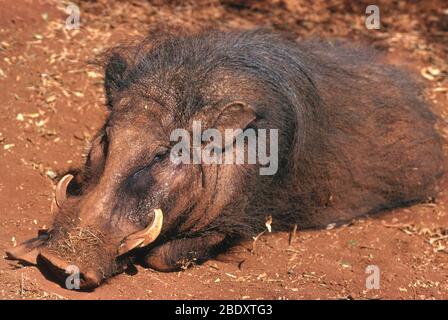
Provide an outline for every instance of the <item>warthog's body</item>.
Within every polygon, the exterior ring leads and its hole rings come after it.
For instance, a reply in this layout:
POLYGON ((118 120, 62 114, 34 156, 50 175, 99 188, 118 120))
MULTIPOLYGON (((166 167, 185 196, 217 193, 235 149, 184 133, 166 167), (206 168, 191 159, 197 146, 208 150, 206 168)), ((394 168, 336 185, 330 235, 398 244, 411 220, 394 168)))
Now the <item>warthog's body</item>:
POLYGON ((160 270, 175 270, 191 261, 201 262, 239 240, 253 236, 265 228, 266 217, 271 214, 273 230, 289 230, 294 223, 302 228, 323 226, 381 210, 426 200, 436 194, 435 181, 442 171, 441 141, 433 126, 436 119, 420 96, 419 88, 404 71, 379 63, 373 51, 327 42, 294 42, 265 31, 223 33, 213 32, 189 37, 161 39, 151 47, 121 47, 112 51, 106 67, 105 85, 110 114, 105 125, 94 140, 84 172, 69 189, 69 197, 60 209, 40 260, 57 266, 57 255, 94 275, 86 277, 86 287, 93 286, 119 270, 126 257, 138 256, 151 267, 160 270), (201 120, 203 127, 279 129, 279 170, 275 175, 261 176, 258 165, 174 165, 167 155, 172 145, 169 140, 170 132, 177 128, 191 129, 192 120, 201 120), (162 208, 164 219, 160 236, 152 243, 117 259, 116 250, 123 238, 145 228, 154 219, 152 211, 157 208, 162 208), (67 237, 72 240, 73 251, 66 247, 67 237), (76 237, 86 231, 95 236, 76 237))

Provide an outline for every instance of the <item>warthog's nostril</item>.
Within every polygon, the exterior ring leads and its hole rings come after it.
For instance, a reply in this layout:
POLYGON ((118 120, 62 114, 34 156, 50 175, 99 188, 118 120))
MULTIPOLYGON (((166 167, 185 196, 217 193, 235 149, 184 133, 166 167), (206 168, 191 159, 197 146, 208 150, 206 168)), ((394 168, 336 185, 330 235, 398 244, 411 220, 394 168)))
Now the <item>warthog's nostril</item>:
POLYGON ((86 290, 95 288, 99 286, 101 281, 100 277, 97 275, 99 274, 92 270, 86 270, 86 272, 80 274, 81 278, 80 284, 80 288, 86 290))
MULTIPOLYGON (((56 255, 45 250, 42 250, 38 256, 37 261, 38 266, 43 273, 65 286, 67 286, 67 279, 79 277, 79 289, 88 290, 98 287, 101 281, 101 277, 94 271, 90 269, 84 270, 84 271, 77 266, 73 265, 56 255)), ((70 281, 71 287, 68 289, 76 289, 76 282, 70 281)))

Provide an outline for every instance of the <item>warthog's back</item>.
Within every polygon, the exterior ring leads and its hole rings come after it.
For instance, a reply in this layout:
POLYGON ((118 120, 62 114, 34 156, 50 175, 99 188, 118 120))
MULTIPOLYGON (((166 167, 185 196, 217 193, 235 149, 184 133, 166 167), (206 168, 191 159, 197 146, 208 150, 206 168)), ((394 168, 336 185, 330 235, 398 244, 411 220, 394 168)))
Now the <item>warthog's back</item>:
MULTIPOLYGON (((414 81, 409 73, 393 66, 380 63, 378 53, 370 49, 355 47, 342 43, 312 41, 299 43, 300 61, 307 66, 307 71, 317 93, 313 100, 313 106, 308 110, 306 123, 301 124, 307 128, 302 145, 295 150, 294 168, 289 176, 290 188, 285 188, 289 194, 279 193, 296 203, 299 213, 299 221, 304 226, 317 226, 385 209, 427 200, 437 195, 437 181, 443 171, 442 139, 434 128, 436 118, 423 98, 420 85, 414 81)), ((289 222, 291 217, 292 207, 282 219, 289 222)))

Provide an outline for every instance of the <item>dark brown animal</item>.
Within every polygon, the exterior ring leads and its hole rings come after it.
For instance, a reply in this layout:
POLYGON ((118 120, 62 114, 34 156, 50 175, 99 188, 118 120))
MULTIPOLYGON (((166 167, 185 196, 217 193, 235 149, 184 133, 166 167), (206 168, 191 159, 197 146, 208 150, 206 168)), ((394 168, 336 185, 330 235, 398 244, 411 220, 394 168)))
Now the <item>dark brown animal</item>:
POLYGON ((428 200, 437 194, 436 180, 442 173, 441 139, 433 127, 436 119, 420 96, 421 90, 406 72, 380 62, 381 57, 374 50, 330 41, 294 41, 270 31, 255 30, 240 32, 208 32, 192 36, 151 38, 152 45, 119 47, 110 51, 105 69, 105 89, 109 114, 106 122, 93 140, 84 169, 71 181, 66 177, 59 185, 57 199, 58 210, 52 229, 10 253, 10 256, 36 262, 40 267, 64 278, 67 264, 77 265, 81 271, 83 289, 93 288, 135 260, 160 271, 177 270, 191 262, 200 263, 240 240, 253 236, 265 228, 266 216, 272 216, 274 230, 288 230, 296 223, 302 228, 319 227, 386 209, 428 200), (227 165, 181 164, 170 161, 170 132, 178 128, 191 129, 193 120, 200 120, 205 128, 279 129, 279 171, 274 175, 259 175, 259 164, 227 165), (163 221, 156 214, 158 207, 163 211, 163 221))

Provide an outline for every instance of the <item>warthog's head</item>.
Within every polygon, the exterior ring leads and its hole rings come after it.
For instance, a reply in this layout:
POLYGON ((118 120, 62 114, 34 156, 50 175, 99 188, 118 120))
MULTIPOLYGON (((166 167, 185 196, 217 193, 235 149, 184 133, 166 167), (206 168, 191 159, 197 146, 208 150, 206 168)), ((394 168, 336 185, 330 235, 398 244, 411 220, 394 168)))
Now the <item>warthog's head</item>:
MULTIPOLYGON (((201 121, 202 129, 215 128, 224 134, 225 129, 245 129, 254 125, 257 116, 252 105, 262 94, 247 76, 236 74, 228 68, 211 68, 207 61, 208 53, 200 48, 194 51, 195 42, 185 39, 180 42, 169 42, 147 52, 143 55, 123 56, 122 52, 110 54, 105 69, 105 89, 109 114, 104 125, 92 140, 84 168, 77 174, 64 176, 57 185, 53 202, 54 222, 51 229, 42 232, 39 236, 8 252, 10 257, 34 263, 54 277, 64 281, 72 264, 78 268, 81 276, 81 288, 87 289, 95 287, 112 275, 124 270, 131 259, 143 251, 147 252, 171 239, 186 238, 208 227, 225 208, 240 204, 235 198, 246 198, 242 181, 251 177, 251 170, 257 170, 257 166, 249 165, 188 164, 175 160, 184 155, 173 153, 173 142, 170 137, 175 130, 181 128, 191 133, 193 121, 201 121)), ((198 148, 206 148, 202 143, 198 148)))

